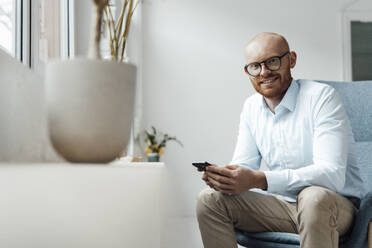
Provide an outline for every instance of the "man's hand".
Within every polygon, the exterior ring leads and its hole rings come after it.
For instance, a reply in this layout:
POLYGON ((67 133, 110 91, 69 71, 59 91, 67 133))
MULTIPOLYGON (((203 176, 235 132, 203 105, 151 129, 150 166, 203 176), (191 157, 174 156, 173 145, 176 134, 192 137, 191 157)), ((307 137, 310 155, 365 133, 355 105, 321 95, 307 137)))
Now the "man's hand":
POLYGON ((207 174, 207 172, 204 172, 202 177, 202 181, 203 179, 207 185, 212 188, 215 189, 211 182, 209 180, 207 174))
MULTIPOLYGON (((200 168, 197 169, 197 170, 204 173, 203 174, 202 179, 203 180, 204 180, 206 184, 210 187, 214 189, 213 185, 211 183, 208 178, 206 171, 205 171, 203 172, 203 170, 200 168)), ((217 165, 212 165, 215 166, 217 165)))
POLYGON ((223 193, 232 194, 239 194, 254 188, 267 189, 267 183, 266 178, 264 173, 260 171, 254 171, 247 168, 236 165, 227 165, 222 167, 218 167, 214 165, 206 167, 206 171, 203 176, 203 180, 212 188, 223 193))

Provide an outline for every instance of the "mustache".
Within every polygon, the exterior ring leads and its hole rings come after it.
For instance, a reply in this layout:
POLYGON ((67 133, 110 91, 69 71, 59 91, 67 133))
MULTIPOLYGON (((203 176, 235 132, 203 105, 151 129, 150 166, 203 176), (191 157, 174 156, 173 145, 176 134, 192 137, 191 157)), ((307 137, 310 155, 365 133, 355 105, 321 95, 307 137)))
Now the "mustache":
POLYGON ((261 83, 266 80, 274 79, 279 78, 281 77, 278 75, 269 75, 265 77, 260 77, 256 79, 256 82, 261 83))

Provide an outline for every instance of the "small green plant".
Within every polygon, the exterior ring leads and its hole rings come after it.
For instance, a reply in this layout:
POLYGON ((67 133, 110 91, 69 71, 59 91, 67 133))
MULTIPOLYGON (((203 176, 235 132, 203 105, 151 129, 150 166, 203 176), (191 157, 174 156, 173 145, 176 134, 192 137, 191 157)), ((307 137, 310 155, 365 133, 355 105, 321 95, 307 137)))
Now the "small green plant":
POLYGON ((175 137, 172 137, 167 134, 163 134, 158 132, 155 127, 152 126, 150 132, 146 130, 144 132, 146 136, 145 138, 146 146, 145 153, 146 155, 150 153, 156 153, 160 155, 164 154, 164 148, 165 148, 168 141, 174 141, 181 145, 183 148, 183 144, 175 137), (163 137, 159 143, 158 141, 161 136, 163 137))

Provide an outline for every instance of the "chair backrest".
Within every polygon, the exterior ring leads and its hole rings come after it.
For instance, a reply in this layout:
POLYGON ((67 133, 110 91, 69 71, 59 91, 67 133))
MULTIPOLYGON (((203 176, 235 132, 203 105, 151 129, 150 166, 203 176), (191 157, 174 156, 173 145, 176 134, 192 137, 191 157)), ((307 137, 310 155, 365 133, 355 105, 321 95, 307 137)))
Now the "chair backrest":
POLYGON ((319 82, 328 84, 337 90, 337 92, 341 95, 344 106, 350 120, 356 144, 357 163, 360 169, 362 179, 363 179, 366 192, 372 192, 372 81, 339 82, 321 81, 317 81, 319 82))

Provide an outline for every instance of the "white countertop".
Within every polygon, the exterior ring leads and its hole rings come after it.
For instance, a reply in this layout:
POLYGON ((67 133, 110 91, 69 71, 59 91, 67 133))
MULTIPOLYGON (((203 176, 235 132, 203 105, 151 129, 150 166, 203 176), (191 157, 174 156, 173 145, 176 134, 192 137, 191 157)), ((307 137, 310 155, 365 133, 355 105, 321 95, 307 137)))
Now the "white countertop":
POLYGON ((130 163, 114 162, 109 164, 36 163, 0 163, 0 247, 15 248, 86 248, 100 248, 105 247, 116 248, 129 247, 133 248, 152 247, 156 248, 160 242, 160 209, 159 204, 162 200, 162 192, 161 187, 164 163, 130 163))

